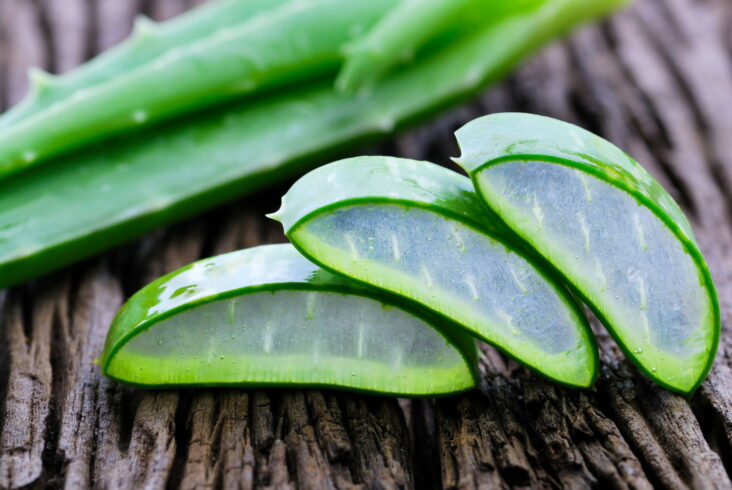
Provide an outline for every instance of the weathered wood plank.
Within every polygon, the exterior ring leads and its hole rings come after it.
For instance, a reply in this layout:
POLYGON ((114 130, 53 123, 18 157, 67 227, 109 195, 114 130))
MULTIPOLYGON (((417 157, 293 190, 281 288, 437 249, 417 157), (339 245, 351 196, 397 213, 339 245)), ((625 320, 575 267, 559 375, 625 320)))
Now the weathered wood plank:
MULTIPOLYGON (((732 488, 727 470, 732 469, 732 347, 726 331, 713 372, 691 401, 665 391, 641 377, 597 325, 604 371, 595 391, 579 392, 551 385, 486 347, 483 390, 458 397, 399 403, 395 400, 316 390, 193 390, 153 392, 122 387, 102 378, 92 361, 99 353, 110 318, 124 299, 147 281, 199 257, 263 243, 284 241, 279 227, 261 216, 275 208, 284 186, 151 235, 85 263, 0 294, 0 406, 0 487, 132 488, 348 488, 607 487, 732 488)), ((732 6, 728 0, 638 0, 634 6, 603 25, 578 31, 569 41, 548 48, 506 82, 485 92, 478 100, 369 151, 447 162, 457 151, 451 132, 464 122, 486 112, 520 110, 546 114, 579 123, 611 139, 640 159, 686 208, 718 285, 725 326, 732 322, 732 166, 732 6)), ((62 73, 94 53, 114 45, 127 35, 138 12, 164 20, 201 1, 193 0, 0 0, 0 104, 14 103, 27 91, 26 68, 38 65, 62 73)))

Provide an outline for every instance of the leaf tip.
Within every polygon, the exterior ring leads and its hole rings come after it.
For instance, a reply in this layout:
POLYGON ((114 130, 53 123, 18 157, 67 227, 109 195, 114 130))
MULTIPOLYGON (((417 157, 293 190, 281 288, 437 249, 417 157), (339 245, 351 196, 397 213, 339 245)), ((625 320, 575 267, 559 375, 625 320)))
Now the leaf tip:
POLYGON ((450 157, 451 162, 452 161, 459 166, 464 168, 464 163, 465 163, 462 157, 450 157))
POLYGON ((132 38, 137 39, 146 39, 153 36, 157 29, 157 23, 148 17, 144 15, 139 15, 135 18, 132 38))
POLYGON ((41 93, 49 89, 55 83, 55 76, 40 68, 36 67, 31 67, 28 71, 28 76, 33 91, 37 93, 41 93))
POLYGON ((281 218, 283 213, 283 208, 281 208, 273 213, 265 214, 265 218, 266 217, 275 221, 282 222, 281 218))

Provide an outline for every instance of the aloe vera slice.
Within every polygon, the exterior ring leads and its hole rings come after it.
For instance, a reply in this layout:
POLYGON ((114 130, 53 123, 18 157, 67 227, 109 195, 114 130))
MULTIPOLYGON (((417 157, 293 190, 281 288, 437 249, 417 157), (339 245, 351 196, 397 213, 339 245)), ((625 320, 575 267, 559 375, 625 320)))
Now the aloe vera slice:
POLYGON ((366 2, 353 2, 342 0, 312 0, 307 2, 291 1, 257 16, 177 47, 108 81, 77 91, 45 110, 16 123, 0 133, 0 176, 15 172, 55 155, 119 132, 257 91, 313 78, 336 69, 340 61, 340 49, 343 44, 373 25, 397 0, 370 0, 366 2))
POLYGON ((588 387, 594 382, 597 368, 597 353, 585 318, 563 287, 536 267, 530 259, 511 247, 485 217, 484 209, 467 178, 431 163, 386 157, 360 157, 332 163, 312 171, 296 182, 283 198, 281 209, 271 217, 281 221, 289 239, 307 257, 324 268, 407 299, 428 308, 502 350, 521 362, 553 380, 573 386, 588 387))
POLYGON ((62 75, 52 75, 35 68, 29 72, 31 87, 27 96, 18 104, 0 116, 0 130, 40 112, 48 110, 58 102, 80 90, 87 90, 102 83, 110 81, 138 67, 154 60, 175 47, 193 42, 229 26, 242 22, 258 14, 278 6, 288 0, 213 0, 163 23, 156 23, 142 16, 137 18, 132 35, 126 40, 90 61, 71 71, 62 75))
POLYGON ((591 307, 626 353, 650 378, 672 390, 687 393, 694 391, 705 377, 714 359, 720 332, 719 307, 713 282, 687 219, 668 193, 637 162, 607 141, 571 124, 539 116, 524 114, 495 114, 471 121, 456 133, 463 154, 456 161, 469 172, 478 191, 488 205, 510 227, 562 273, 591 307))
POLYGON ((443 330, 426 316, 325 272, 302 257, 291 245, 282 244, 251 248, 198 261, 153 282, 138 292, 123 306, 111 326, 100 362, 104 374, 118 381, 145 387, 196 386, 315 386, 340 388, 403 396, 441 395, 472 389, 477 381, 475 342, 467 336, 443 330))
POLYGON ((156 126, 154 131, 141 132, 95 146, 0 181, 0 288, 32 278, 133 238, 158 226, 198 213, 235 196, 245 194, 313 167, 324 155, 362 141, 392 135, 394 128, 418 121, 444 107, 469 96, 486 84, 501 77, 526 54, 575 24, 607 12, 619 2, 615 0, 587 4, 586 0, 551 0, 530 11, 496 20, 490 27, 453 43, 376 83, 367 95, 355 97, 335 92, 331 80, 312 84, 284 94, 271 94, 256 102, 248 101, 156 126))

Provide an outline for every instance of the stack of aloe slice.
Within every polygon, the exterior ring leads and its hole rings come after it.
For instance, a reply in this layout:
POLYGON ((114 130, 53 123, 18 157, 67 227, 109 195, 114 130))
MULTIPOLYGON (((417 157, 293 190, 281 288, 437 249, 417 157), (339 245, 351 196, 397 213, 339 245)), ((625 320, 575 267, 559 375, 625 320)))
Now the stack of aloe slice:
POLYGON ((691 393, 701 384, 713 362, 720 331, 720 317, 714 286, 685 216, 665 190, 635 161, 608 142, 577 127, 556 120, 525 114, 498 114, 474 120, 456 133, 463 153, 456 161, 469 172, 471 179, 431 163, 388 157, 362 157, 338 161, 309 172, 291 187, 273 218, 281 221, 292 245, 262 246, 200 261, 155 282, 137 293, 122 309, 112 326, 101 362, 104 373, 118 380, 146 386, 221 385, 325 386, 407 396, 442 395, 472 388, 477 383, 475 338, 490 343, 517 361, 552 380, 575 387, 592 387, 598 372, 598 352, 579 299, 595 313, 631 360, 654 381, 676 392, 691 393))

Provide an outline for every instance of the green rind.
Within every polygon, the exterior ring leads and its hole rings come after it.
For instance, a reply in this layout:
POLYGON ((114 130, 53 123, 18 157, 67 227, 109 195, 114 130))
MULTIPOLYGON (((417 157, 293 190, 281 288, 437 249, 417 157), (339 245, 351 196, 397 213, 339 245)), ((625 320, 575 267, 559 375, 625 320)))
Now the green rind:
POLYGON ((404 0, 395 7, 367 33, 344 46, 344 63, 335 82, 337 89, 353 92, 366 91, 377 81, 400 64, 409 64, 422 49, 427 49, 442 38, 448 38, 458 33, 463 36, 485 27, 510 15, 514 15, 539 7, 544 0, 431 0, 427 2, 420 0, 404 0))
POLYGON ((396 6, 365 35, 344 47, 345 58, 343 66, 336 81, 336 87, 341 90, 354 91, 359 88, 368 86, 406 58, 413 57, 418 47, 457 20, 466 10, 479 4, 484 8, 487 2, 472 0, 434 0, 427 2, 419 0, 404 0, 396 6))
POLYGON ((502 235, 502 228, 491 221, 484 205, 473 189, 469 179, 449 170, 428 162, 389 157, 356 157, 335 162, 311 171, 296 182, 283 198, 281 209, 268 216, 281 222, 286 235, 301 254, 324 269, 370 288, 378 286, 346 274, 301 245, 296 236, 297 228, 316 216, 341 207, 362 204, 391 203, 426 209, 440 216, 460 222, 500 243, 521 257, 552 285, 563 302, 574 314, 577 320, 581 338, 587 342, 591 376, 588 384, 575 384, 542 371, 539 367, 526 364, 513 352, 477 331, 416 300, 385 289, 385 293, 399 297, 404 303, 427 309, 458 330, 464 330, 477 337, 544 377, 563 385, 584 388, 593 386, 598 374, 599 356, 590 327, 578 304, 551 272, 543 267, 543 261, 539 260, 513 245, 514 236, 502 235))
MULTIPOLYGON (((640 204, 646 207, 666 225, 678 239, 697 265, 701 274, 713 308, 713 328, 710 355, 695 384, 688 391, 674 386, 646 367, 622 341, 606 318, 588 295, 584 293, 562 272, 545 259, 545 265, 553 269, 592 310, 625 354, 647 376, 665 388, 686 395, 694 393, 710 371, 714 361, 721 333, 721 317, 718 299, 711 274, 696 241, 689 223, 679 206, 658 182, 637 162, 610 142, 575 125, 542 116, 518 113, 503 113, 485 116, 470 122, 457 131, 456 135, 462 155, 454 160, 468 172, 478 193, 482 193, 477 175, 490 166, 509 161, 545 161, 567 166, 589 173, 629 194, 640 204)), ((494 211, 491 216, 499 216, 494 211)))
POLYGON ((41 163, 51 157, 123 131, 263 90, 318 78, 335 70, 340 60, 340 47, 358 32, 369 29, 396 0, 373 0, 353 3, 342 0, 315 0, 310 2, 289 2, 244 22, 222 29, 211 35, 174 48, 152 62, 141 65, 110 80, 77 92, 72 96, 57 102, 51 110, 36 114, 7 128, 0 135, 0 177, 41 163))
MULTIPOLYGON (((299 290, 329 292, 365 297, 380 303, 398 308, 422 320, 431 326, 461 354, 473 380, 473 385, 435 393, 392 392, 375 389, 359 389, 349 386, 320 383, 293 383, 288 381, 223 383, 214 381, 210 383, 148 384, 143 381, 137 382, 127 378, 113 377, 117 381, 137 386, 155 388, 190 386, 237 386, 241 387, 264 386, 292 387, 303 386, 345 389, 387 395, 426 396, 445 395, 473 388, 479 383, 476 344, 469 335, 440 326, 438 318, 425 311, 410 308, 388 296, 343 279, 319 268, 304 258, 288 243, 255 247, 197 261, 152 282, 132 296, 119 311, 109 330, 103 352, 98 361, 103 374, 109 375, 110 364, 123 346, 132 338, 163 320, 195 307, 229 298, 262 291, 284 291, 299 290), (256 263, 262 266, 254 270, 243 268, 256 263), (187 293, 193 287, 193 293, 187 293)), ((195 361, 191 361, 191 366, 195 368, 195 361)))
POLYGON ((419 204, 428 207, 433 207, 482 227, 492 229, 491 223, 480 211, 484 209, 484 205, 473 189, 470 179, 429 162, 398 158, 365 156, 345 159, 318 168, 301 177, 283 197, 280 209, 269 217, 281 222, 286 232, 314 213, 340 202, 379 199, 394 200, 419 204))
POLYGON ((552 157, 557 160, 575 162, 615 185, 621 184, 637 195, 643 196, 644 200, 653 203, 653 208, 668 216, 674 224, 675 233, 682 234, 684 239, 695 242, 691 226, 679 206, 660 184, 637 162, 610 142, 578 126, 551 118, 531 114, 515 113, 500 113, 481 117, 466 124, 455 133, 463 154, 454 160, 471 175, 492 162, 516 158, 526 159, 536 155, 545 158, 552 157))
POLYGON ((0 116, 0 129, 6 128, 35 114, 48 109, 55 103, 80 90, 84 90, 114 78, 145 63, 152 61, 171 49, 184 43, 190 43, 228 26, 242 22, 258 14, 278 6, 288 0, 214 0, 193 9, 163 23, 156 23, 144 17, 140 17, 136 20, 132 35, 126 40, 95 58, 73 70, 62 75, 51 75, 34 68, 29 75, 31 86, 28 95, 18 104, 0 116))
POLYGON ((176 121, 94 147, 0 181, 0 288, 35 277, 138 236, 160 225, 185 218, 224 201, 315 166, 314 155, 322 158, 335 149, 392 134, 395 128, 402 127, 475 94, 482 86, 503 76, 522 57, 579 22, 592 19, 618 5, 616 1, 594 2, 589 8, 583 0, 552 0, 535 9, 497 22, 489 28, 455 42, 376 84, 366 96, 354 97, 334 92, 330 81, 280 95, 274 94, 257 103, 249 102, 176 121))

